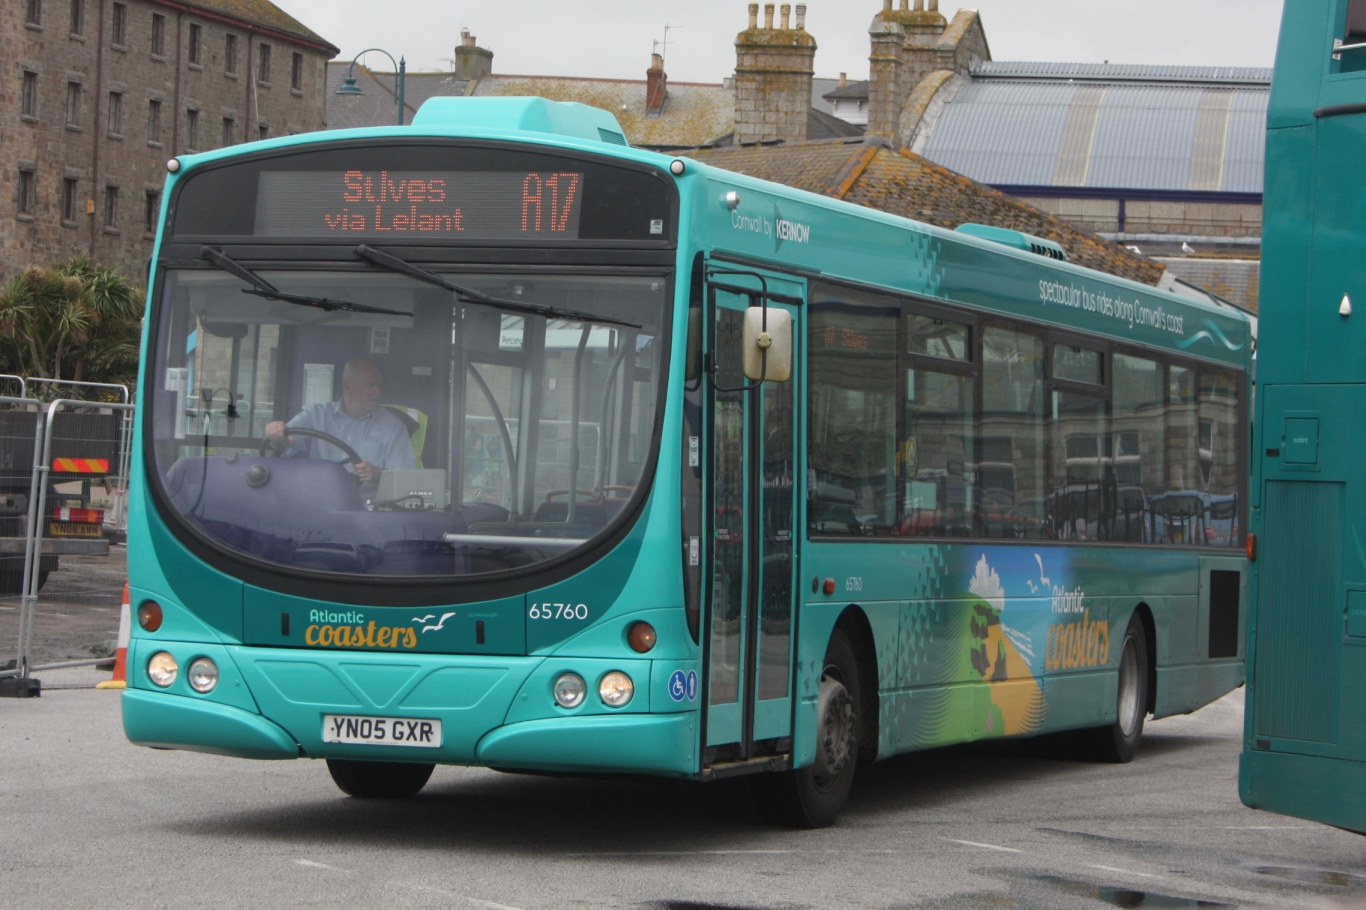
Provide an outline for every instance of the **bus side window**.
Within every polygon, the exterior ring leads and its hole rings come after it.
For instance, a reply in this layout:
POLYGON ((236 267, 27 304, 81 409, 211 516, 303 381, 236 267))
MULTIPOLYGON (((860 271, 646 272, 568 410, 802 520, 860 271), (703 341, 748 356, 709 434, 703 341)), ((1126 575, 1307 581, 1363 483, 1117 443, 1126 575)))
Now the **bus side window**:
POLYGON ((1345 28, 1344 43, 1349 44, 1366 42, 1366 0, 1349 0, 1345 28))
MULTIPOLYGON (((1366 0, 1347 0, 1347 6, 1341 41, 1343 45, 1349 46, 1366 44, 1366 0)), ((1354 50, 1349 50, 1335 55, 1334 65, 1337 71, 1342 73, 1366 70, 1366 47, 1354 50)))

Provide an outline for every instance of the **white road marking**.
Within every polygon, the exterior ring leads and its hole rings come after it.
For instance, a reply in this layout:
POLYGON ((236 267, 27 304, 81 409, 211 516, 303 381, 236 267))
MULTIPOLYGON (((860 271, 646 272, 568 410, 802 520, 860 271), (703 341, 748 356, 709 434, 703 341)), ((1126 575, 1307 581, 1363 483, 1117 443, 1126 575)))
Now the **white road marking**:
POLYGON ((325 869, 333 871, 346 872, 350 871, 326 864, 304 859, 298 859, 293 861, 299 865, 314 868, 325 869))
POLYGON ((1019 849, 971 841, 948 838, 944 838, 944 840, 955 843, 999 852, 1022 853, 1023 851, 1019 849))
POLYGON ((599 857, 642 857, 655 856, 662 857, 717 856, 780 855, 786 855, 795 853, 800 851, 786 850, 699 850, 695 851, 662 851, 584 852, 562 854, 568 857, 592 858, 599 857))
POLYGON ((1132 876, 1153 878, 1160 877, 1152 874, 1144 873, 1102 865, 1092 864, 1087 864, 1090 868, 1132 876))
MULTIPOLYGON (((429 886, 417 885, 408 882, 390 881, 385 884, 397 887, 429 893, 441 894, 473 905, 491 910, 520 910, 520 908, 455 893, 448 890, 429 886)), ((347 874, 355 874, 354 870, 347 869, 305 859, 295 859, 294 863, 301 866, 340 872, 347 874)))

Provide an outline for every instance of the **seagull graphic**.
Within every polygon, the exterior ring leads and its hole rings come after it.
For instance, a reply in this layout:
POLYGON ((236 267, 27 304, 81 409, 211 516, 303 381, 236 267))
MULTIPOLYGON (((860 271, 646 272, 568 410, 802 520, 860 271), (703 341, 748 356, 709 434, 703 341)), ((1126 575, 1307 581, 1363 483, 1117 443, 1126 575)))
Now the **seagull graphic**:
MULTIPOLYGON (((447 612, 442 615, 438 623, 434 625, 426 625, 420 630, 424 634, 429 631, 441 631, 446 621, 457 614, 454 612, 447 612)), ((424 621, 433 617, 430 615, 422 620, 424 621)))
POLYGON ((1040 570, 1040 583, 1046 590, 1051 584, 1051 579, 1045 575, 1041 555, 1036 553, 1035 558, 1040 570))
POLYGON ((424 623, 429 621, 436 617, 434 614, 429 614, 423 617, 414 617, 411 621, 415 623, 424 623))

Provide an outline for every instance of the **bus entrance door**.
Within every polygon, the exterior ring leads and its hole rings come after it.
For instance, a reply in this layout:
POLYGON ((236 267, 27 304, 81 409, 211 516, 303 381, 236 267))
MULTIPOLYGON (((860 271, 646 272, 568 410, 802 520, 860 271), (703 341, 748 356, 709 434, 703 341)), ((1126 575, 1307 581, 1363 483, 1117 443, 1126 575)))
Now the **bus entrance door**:
MULTIPOLYGON (((726 276, 727 285, 710 285, 707 427, 711 465, 704 494, 710 534, 705 594, 708 602, 705 748, 702 765, 713 767, 786 754, 791 752, 794 624, 793 585, 796 540, 794 411, 797 385, 796 364, 791 381, 748 383, 742 370, 741 349, 743 310, 762 304, 761 292, 746 293, 743 287, 759 283, 752 278, 726 276)), ((799 336, 797 309, 785 306, 792 314, 794 336, 799 336)), ((769 308, 782 306, 769 297, 769 308)))
POLYGON ((1244 799, 1249 805, 1309 818, 1358 831, 1366 831, 1366 728, 1360 723, 1366 690, 1366 520, 1366 488, 1360 464, 1359 415, 1366 411, 1366 386, 1344 384, 1333 386, 1273 386, 1266 389, 1261 532, 1258 548, 1259 588, 1247 703, 1249 739, 1242 770, 1244 799))

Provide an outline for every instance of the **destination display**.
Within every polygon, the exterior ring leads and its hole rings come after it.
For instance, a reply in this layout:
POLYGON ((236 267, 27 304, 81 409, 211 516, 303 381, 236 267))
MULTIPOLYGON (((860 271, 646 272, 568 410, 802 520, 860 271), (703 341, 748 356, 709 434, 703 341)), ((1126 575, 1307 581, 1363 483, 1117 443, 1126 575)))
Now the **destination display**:
POLYGON ((265 237, 332 237, 358 239, 535 240, 579 240, 586 180, 582 171, 400 171, 355 168, 330 171, 262 171, 257 182, 254 235, 265 237))
POLYGON ((609 242, 672 244, 677 222, 678 197, 672 176, 657 167, 509 146, 460 145, 432 140, 433 144, 363 141, 259 155, 196 167, 177 182, 168 205, 168 236, 201 244, 234 237, 255 237, 262 241, 296 244, 302 241, 351 245, 386 241, 419 246, 497 245, 550 247, 609 242))

